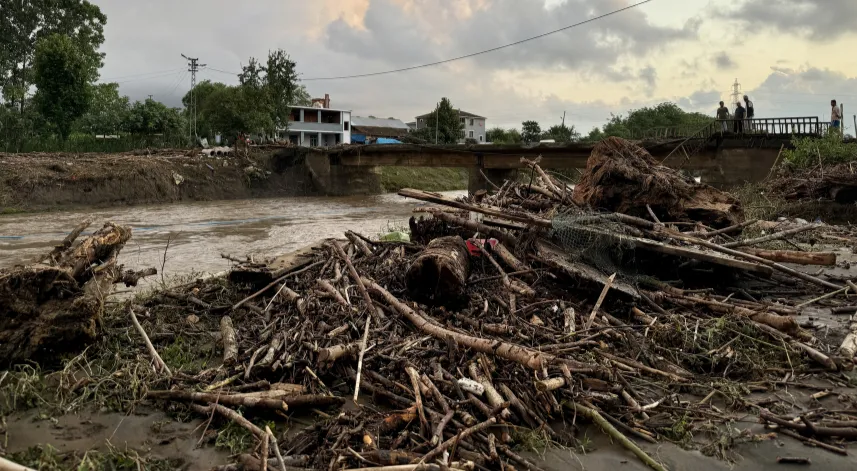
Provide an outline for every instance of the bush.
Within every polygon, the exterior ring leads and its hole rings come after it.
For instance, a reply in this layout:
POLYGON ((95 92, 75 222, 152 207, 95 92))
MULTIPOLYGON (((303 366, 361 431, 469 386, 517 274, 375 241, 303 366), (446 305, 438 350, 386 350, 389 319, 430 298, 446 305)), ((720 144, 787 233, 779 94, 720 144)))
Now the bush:
POLYGON ((824 165, 845 163, 857 160, 857 144, 844 142, 836 133, 831 133, 821 138, 812 137, 794 138, 792 142, 794 146, 794 150, 787 150, 783 151, 784 162, 791 167, 801 169, 814 167, 820 163, 824 165))

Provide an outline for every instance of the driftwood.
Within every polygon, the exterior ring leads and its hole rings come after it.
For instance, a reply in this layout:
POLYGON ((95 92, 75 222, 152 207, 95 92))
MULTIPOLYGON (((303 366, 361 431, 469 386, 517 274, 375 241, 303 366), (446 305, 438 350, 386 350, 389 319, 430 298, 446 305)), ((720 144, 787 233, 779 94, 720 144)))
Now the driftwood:
POLYGON ((223 358, 223 362, 226 366, 237 362, 238 351, 235 330, 231 318, 228 316, 222 316, 220 323, 221 343, 222 341, 224 349, 223 358))
POLYGON ((121 274, 117 261, 120 252, 132 235, 130 228, 108 223, 89 237, 74 243, 85 225, 81 224, 62 243, 42 259, 50 259, 49 264, 0 269, 0 357, 0 367, 25 361, 57 361, 62 353, 80 351, 97 338, 96 324, 100 321, 106 299, 114 282, 121 274))
POLYGON ((186 401, 191 402, 217 403, 229 406, 279 410, 288 411, 288 406, 282 399, 272 399, 255 397, 239 396, 235 396, 227 394, 213 393, 206 393, 176 390, 168 391, 148 391, 147 397, 154 399, 186 401))
POLYGON ((748 248, 743 248, 739 251, 746 253, 768 260, 781 263, 788 263, 806 265, 813 265, 832 266, 836 265, 837 257, 835 253, 829 252, 803 252, 783 250, 767 250, 748 248))
POLYGON ((457 297, 462 294, 470 272, 470 263, 468 250, 463 240, 458 235, 434 239, 416 259, 407 270, 406 281, 409 292, 418 297, 430 299, 444 300, 457 297))

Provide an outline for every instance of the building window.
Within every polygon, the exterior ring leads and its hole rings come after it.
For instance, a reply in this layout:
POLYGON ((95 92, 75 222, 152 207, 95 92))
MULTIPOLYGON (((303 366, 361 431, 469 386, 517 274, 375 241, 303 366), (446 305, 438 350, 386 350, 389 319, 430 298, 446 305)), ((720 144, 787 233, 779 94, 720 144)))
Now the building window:
POLYGON ((460 120, 461 124, 465 124, 465 118, 460 118, 460 120))
POLYGON ((484 137, 483 135, 479 135, 479 142, 483 142, 483 137, 484 137))
POLYGON ((310 136, 310 147, 318 147, 319 143, 318 142, 318 137, 314 135, 312 136, 310 136))
POLYGON ((474 132, 475 131, 471 130, 469 132, 469 138, 473 138, 474 136, 474 132))
POLYGON ((345 131, 349 131, 349 127, 350 125, 349 121, 345 121, 344 124, 344 129, 345 131))
POLYGON ((470 121, 470 126, 474 126, 474 119, 471 118, 470 121))

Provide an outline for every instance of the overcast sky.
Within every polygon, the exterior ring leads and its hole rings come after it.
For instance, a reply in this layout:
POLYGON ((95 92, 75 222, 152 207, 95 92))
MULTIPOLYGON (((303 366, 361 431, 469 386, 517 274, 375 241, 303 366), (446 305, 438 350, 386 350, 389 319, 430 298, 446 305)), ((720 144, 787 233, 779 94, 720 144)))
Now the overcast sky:
POLYGON ((294 59, 312 96, 331 95, 332 107, 352 110, 359 116, 396 117, 406 121, 431 110, 441 96, 449 97, 457 108, 488 117, 488 126, 520 127, 522 120, 537 119, 543 128, 559 122, 564 111, 568 122, 584 132, 604 123, 610 114, 669 100, 689 110, 713 114, 719 100, 728 100, 736 77, 755 104, 757 117, 817 116, 829 119, 831 97, 845 103, 848 131, 853 134, 853 117, 857 108, 857 0, 656 0, 610 17, 500 51, 432 67, 388 75, 344 80, 315 80, 311 79, 377 72, 428 63, 496 47, 559 28, 633 4, 639 0, 260 0, 238 2, 223 0, 149 0, 142 2, 95 0, 107 17, 103 81, 116 81, 133 100, 153 96, 176 107, 191 84, 181 52, 209 65, 197 77, 236 84, 235 74, 251 55, 263 59, 269 49, 284 48, 294 59))

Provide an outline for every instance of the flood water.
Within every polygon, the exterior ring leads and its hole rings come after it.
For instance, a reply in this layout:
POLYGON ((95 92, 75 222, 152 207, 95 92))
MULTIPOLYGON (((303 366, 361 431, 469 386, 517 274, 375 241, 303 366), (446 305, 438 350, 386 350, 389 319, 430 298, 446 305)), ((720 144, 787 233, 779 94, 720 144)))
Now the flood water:
MULTIPOLYGON (((160 271, 163 262, 166 276, 184 275, 191 273, 217 273, 228 269, 231 264, 220 255, 271 257, 292 251, 328 237, 342 237, 344 231, 350 229, 372 237, 392 229, 407 227, 407 220, 419 202, 392 195, 333 198, 308 197, 184 203, 164 205, 121 207, 88 211, 84 210, 0 216, 0 266, 26 263, 47 252, 81 221, 90 216, 94 222, 86 233, 96 230, 106 221, 131 226, 133 237, 120 254, 120 262, 128 268, 137 269, 154 266, 160 271)), ((448 192, 448 196, 459 196, 465 192, 448 192)))

